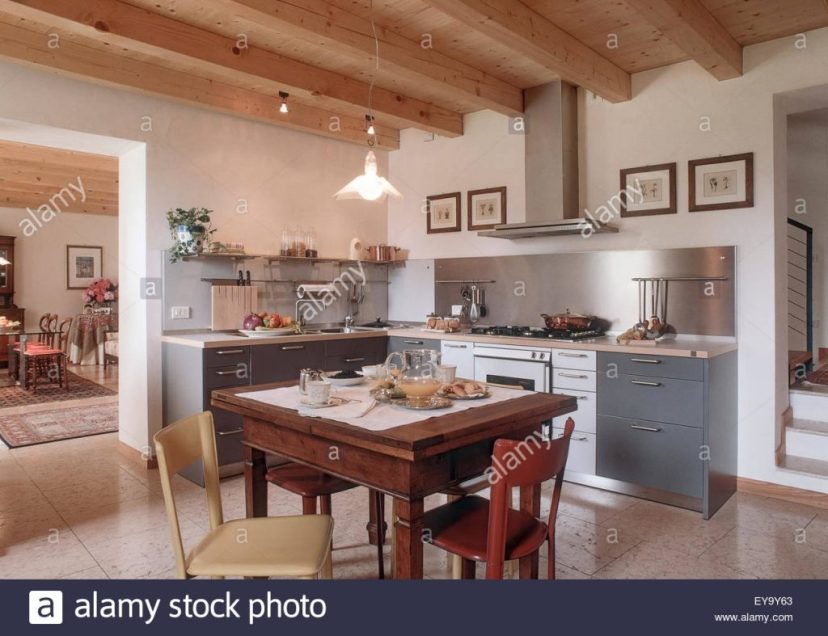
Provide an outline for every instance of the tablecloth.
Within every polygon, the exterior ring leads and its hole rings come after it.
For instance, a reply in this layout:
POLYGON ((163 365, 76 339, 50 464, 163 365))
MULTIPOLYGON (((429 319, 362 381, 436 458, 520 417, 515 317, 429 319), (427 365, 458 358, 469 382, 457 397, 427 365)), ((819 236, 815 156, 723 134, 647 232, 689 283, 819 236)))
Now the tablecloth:
POLYGON ((104 359, 104 332, 108 330, 117 331, 118 327, 117 314, 101 315, 79 314, 73 321, 69 334, 69 346, 68 350, 69 362, 73 364, 88 365, 102 364, 104 359))

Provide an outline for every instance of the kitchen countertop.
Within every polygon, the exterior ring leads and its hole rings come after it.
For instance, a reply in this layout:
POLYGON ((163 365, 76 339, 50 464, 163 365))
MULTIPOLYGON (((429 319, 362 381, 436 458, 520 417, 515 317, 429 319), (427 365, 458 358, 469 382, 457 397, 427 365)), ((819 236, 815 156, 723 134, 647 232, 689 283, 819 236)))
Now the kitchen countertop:
POLYGON ((255 346, 259 345, 369 338, 382 338, 390 336, 409 338, 466 341, 484 344, 522 346, 639 354, 683 357, 712 358, 738 349, 736 339, 723 337, 684 336, 652 346, 623 345, 616 343, 614 335, 576 342, 564 342, 546 339, 515 337, 498 337, 465 333, 443 333, 427 331, 418 326, 386 330, 372 330, 347 333, 335 333, 280 336, 265 338, 252 338, 228 332, 171 332, 162 336, 161 342, 206 349, 245 345, 255 346))

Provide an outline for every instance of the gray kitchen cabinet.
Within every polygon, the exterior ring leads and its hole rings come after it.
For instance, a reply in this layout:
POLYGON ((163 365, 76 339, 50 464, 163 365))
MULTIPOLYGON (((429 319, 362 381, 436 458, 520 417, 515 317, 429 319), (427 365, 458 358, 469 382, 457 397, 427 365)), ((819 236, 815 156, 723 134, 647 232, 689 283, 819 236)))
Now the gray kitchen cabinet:
POLYGON ((441 341, 437 339, 422 338, 414 335, 409 337, 391 336, 388 340, 388 353, 396 352, 400 352, 406 349, 431 349, 441 351, 441 341))
MULTIPOLYGON (((251 346, 233 346, 211 349, 204 349, 164 342, 162 349, 162 368, 163 390, 162 398, 163 420, 165 426, 179 419, 207 410, 213 413, 215 426, 218 461, 223 474, 237 473, 244 456, 241 441, 242 422, 240 416, 210 406, 211 392, 216 389, 251 385, 251 346)), ((203 486, 203 474, 200 460, 180 472, 183 476, 198 484, 203 486)))
POLYGON ((735 491, 737 467, 737 355, 735 351, 707 359, 671 357, 652 354, 599 353, 597 365, 597 422, 596 475, 621 485, 615 489, 701 511, 707 520, 735 491))
POLYGON ((387 344, 386 338, 376 337, 367 337, 367 338, 333 340, 324 343, 324 361, 322 367, 325 371, 357 370, 364 366, 380 364, 385 361, 387 344))
POLYGON ((256 385, 287 381, 298 380, 300 370, 304 368, 322 368, 325 356, 325 346, 322 341, 261 345, 251 346, 251 366, 252 384, 256 385))

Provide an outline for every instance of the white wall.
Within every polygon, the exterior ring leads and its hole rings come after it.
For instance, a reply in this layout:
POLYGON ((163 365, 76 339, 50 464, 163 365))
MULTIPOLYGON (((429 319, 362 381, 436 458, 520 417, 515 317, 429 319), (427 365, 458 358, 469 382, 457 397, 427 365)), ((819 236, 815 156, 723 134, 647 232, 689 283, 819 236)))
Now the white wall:
POLYGON ((813 228, 814 270, 813 290, 814 317, 814 349, 828 347, 828 259, 828 171, 828 112, 820 111, 818 115, 793 116, 789 118, 787 150, 788 154, 787 211, 790 218, 813 228))
POLYGON ((29 217, 25 209, 0 208, 0 235, 15 236, 15 304, 26 309, 26 322, 28 327, 36 327, 40 316, 45 313, 57 313, 62 320, 82 312, 81 290, 67 290, 66 285, 66 245, 90 245, 103 247, 103 275, 114 280, 118 280, 118 217, 63 212, 30 237, 24 236, 19 224, 21 220, 29 217))
POLYGON ((678 161, 678 215, 617 220, 621 233, 594 236, 586 241, 576 236, 512 241, 478 237, 470 233, 427 235, 420 205, 426 195, 478 187, 508 185, 509 221, 521 220, 524 194, 521 139, 507 135, 505 118, 489 113, 467 118, 467 134, 461 138, 425 144, 417 133, 405 134, 401 150, 391 155, 390 175, 406 197, 389 205, 389 240, 411 250, 411 258, 428 258, 615 249, 663 248, 734 244, 737 248, 737 328, 739 339, 739 405, 740 417, 739 474, 746 477, 828 492, 828 483, 778 470, 773 459, 779 433, 779 416, 788 405, 784 374, 776 374, 777 363, 784 360, 786 332, 784 297, 777 308, 776 287, 784 285, 784 265, 777 258, 775 214, 785 219, 784 199, 775 202, 775 174, 774 93, 828 83, 825 60, 828 55, 828 28, 808 33, 806 48, 796 48, 793 36, 744 49, 744 77, 719 83, 693 61, 633 75, 633 100, 615 105, 581 93, 580 113, 582 205, 593 211, 618 192, 620 168, 678 161), (750 209, 690 214, 687 208, 687 160, 750 151, 755 153, 755 206, 750 209), (701 130, 702 118, 709 118, 711 131, 701 130))
MULTIPOLYGON (((216 239, 244 241, 249 252, 277 251, 283 224, 314 225, 320 234, 319 247, 321 255, 346 256, 351 237, 360 236, 366 245, 386 240, 386 205, 335 201, 331 195, 362 170, 366 148, 208 111, 157 98, 68 78, 3 61, 0 65, 0 137, 31 140, 33 136, 2 119, 75 131, 83 138, 87 133, 138 142, 130 153, 121 156, 121 192, 120 267, 122 331, 135 333, 121 355, 132 362, 121 366, 122 384, 130 389, 120 393, 135 396, 130 405, 121 404, 121 440, 142 450, 160 425, 160 369, 161 303, 140 299, 141 278, 161 278, 161 253, 171 242, 164 214, 171 207, 204 206, 215 210, 216 239), (247 205, 247 214, 236 213, 243 200, 247 205), (125 184, 125 171, 132 178, 125 184)), ((77 145, 72 133, 61 136, 64 147, 77 145)), ((387 153, 378 152, 381 172, 386 170, 387 153)), ((40 135, 40 142, 60 135, 40 135)))

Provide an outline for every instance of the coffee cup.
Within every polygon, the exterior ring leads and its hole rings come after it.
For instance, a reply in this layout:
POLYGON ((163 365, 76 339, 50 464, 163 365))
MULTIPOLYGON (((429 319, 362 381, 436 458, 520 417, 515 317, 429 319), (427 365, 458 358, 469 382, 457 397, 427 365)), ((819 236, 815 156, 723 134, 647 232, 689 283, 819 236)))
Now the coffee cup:
POLYGON ((456 376, 456 365, 438 365, 436 369, 436 379, 443 384, 451 384, 455 382, 456 376))
POLYGON ((308 401, 313 405, 317 406, 326 404, 330 401, 331 393, 331 383, 324 381, 311 381, 307 383, 308 401))

